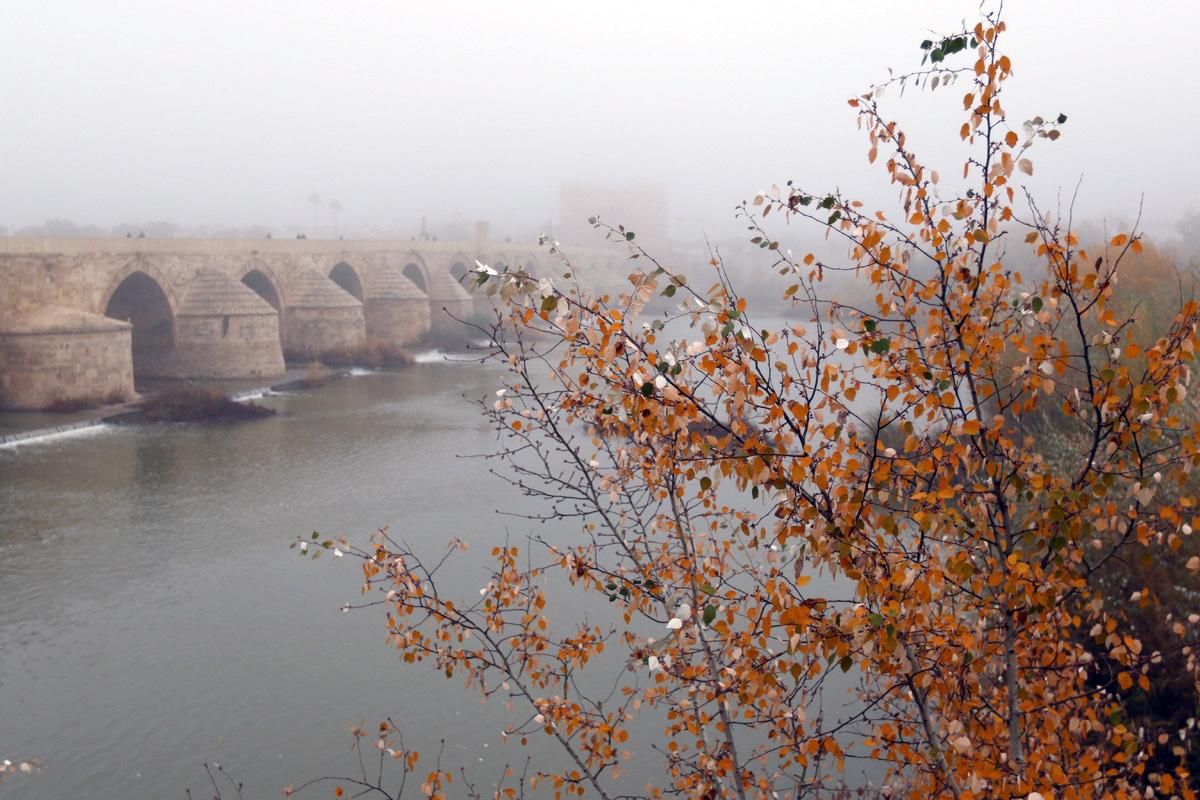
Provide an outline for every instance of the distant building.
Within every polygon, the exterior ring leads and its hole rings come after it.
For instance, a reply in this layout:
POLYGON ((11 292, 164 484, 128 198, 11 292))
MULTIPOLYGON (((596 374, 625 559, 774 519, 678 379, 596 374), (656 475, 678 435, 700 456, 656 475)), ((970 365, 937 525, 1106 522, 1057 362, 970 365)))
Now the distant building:
POLYGON ((653 253, 665 253, 669 240, 667 198, 665 187, 648 184, 599 184, 578 182, 561 184, 560 191, 559 222, 556 238, 565 246, 600 247, 604 242, 603 232, 594 230, 588 219, 596 216, 603 222, 614 226, 621 225, 635 233, 637 242, 653 253))

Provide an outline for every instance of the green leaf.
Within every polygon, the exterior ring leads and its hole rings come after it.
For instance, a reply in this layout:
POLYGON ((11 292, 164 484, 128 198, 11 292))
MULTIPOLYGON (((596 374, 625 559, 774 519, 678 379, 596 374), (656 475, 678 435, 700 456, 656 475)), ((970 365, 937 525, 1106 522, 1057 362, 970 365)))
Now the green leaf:
POLYGON ((645 397, 649 397, 653 394, 654 388, 653 383, 649 382, 645 382, 640 388, 641 394, 645 397))
POLYGON ((867 332, 873 332, 876 328, 876 322, 872 319, 866 319, 863 324, 864 328, 867 332))
POLYGON ((709 604, 704 607, 702 620, 706 626, 711 624, 715 619, 717 612, 717 606, 709 604))
POLYGON ((844 673, 849 671, 853 665, 853 660, 850 655, 846 655, 841 658, 839 665, 841 669, 844 673))
POLYGON ((924 50, 930 50, 933 46, 933 42, 929 39, 921 41, 920 48, 924 50))
POLYGON ((1043 306, 1043 302, 1041 298, 1035 296, 1031 302, 1031 307, 1035 313, 1040 311, 1043 306))
POLYGON ((673 284, 669 284, 664 289, 661 294, 667 297, 673 297, 676 293, 676 286, 673 284))
POLYGON ((870 351, 878 355, 886 354, 890 348, 890 339, 886 338, 879 338, 872 342, 869 346, 870 351))
POLYGON ((832 196, 828 196, 822 200, 818 207, 822 209, 829 209, 833 208, 836 199, 832 196))
POLYGON ((872 613, 868 615, 868 620, 872 626, 878 627, 884 624, 885 618, 880 614, 876 613, 872 613))
POLYGON ((828 224, 832 225, 838 221, 841 217, 840 211, 835 211, 828 219, 828 224))
POLYGON ((705 583, 700 587, 700 591, 707 595, 712 596, 716 595, 716 589, 710 583, 705 583))
POLYGON ((707 491, 711 488, 712 484, 712 480, 707 476, 705 476, 700 479, 700 485, 702 490, 707 491))
POLYGON ((1068 119, 1067 115, 1060 113, 1057 118, 1056 122, 1061 125, 1065 123, 1068 119))
POLYGON ((635 233, 632 231, 625 232, 625 237, 627 241, 633 241, 635 237, 635 233))
POLYGON ((551 295, 544 298, 540 307, 542 312, 549 312, 557 309, 558 301, 557 297, 551 295))

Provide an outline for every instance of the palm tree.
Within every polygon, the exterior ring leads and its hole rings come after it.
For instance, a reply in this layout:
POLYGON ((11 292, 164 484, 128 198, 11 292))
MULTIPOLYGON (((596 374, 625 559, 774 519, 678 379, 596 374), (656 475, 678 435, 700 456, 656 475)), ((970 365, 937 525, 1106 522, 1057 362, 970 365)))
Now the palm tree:
POLYGON ((335 236, 339 235, 340 232, 338 222, 340 213, 343 209, 342 203, 336 199, 332 199, 329 206, 334 215, 335 229, 335 236))
POLYGON ((317 225, 317 215, 321 200, 320 194, 314 191, 308 196, 308 203, 313 206, 313 216, 312 231, 315 237, 317 225))

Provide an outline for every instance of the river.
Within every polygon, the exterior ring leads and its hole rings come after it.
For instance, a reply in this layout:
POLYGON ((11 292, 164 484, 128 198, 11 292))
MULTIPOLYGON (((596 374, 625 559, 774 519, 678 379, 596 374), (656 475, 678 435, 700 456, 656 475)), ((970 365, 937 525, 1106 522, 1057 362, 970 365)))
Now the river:
POLYGON ((476 763, 484 775, 499 769, 499 715, 491 727, 459 684, 422 667, 403 669, 375 611, 338 612, 343 603, 357 599, 360 574, 351 559, 306 560, 287 548, 301 533, 344 534, 360 543, 379 526, 433 549, 455 535, 474 544, 460 580, 487 582, 481 558, 515 523, 494 513, 521 501, 480 462, 457 457, 491 450, 495 436, 471 401, 492 393, 501 376, 476 364, 434 362, 400 372, 363 375, 266 401, 281 412, 270 419, 240 424, 115 426, 0 449, 0 758, 41 758, 43 771, 0 783, 0 798, 160 798, 209 791, 202 763, 218 762, 246 784, 246 798, 278 798, 281 787, 320 775, 353 771, 348 725, 392 713, 430 759, 445 736, 447 763, 476 763))
MULTIPOLYGON (((513 718, 425 665, 405 666, 387 643, 379 609, 340 613, 341 606, 359 599, 360 572, 353 559, 304 559, 288 546, 314 530, 360 542, 384 525, 425 552, 438 554, 453 536, 469 542, 470 552, 457 560, 452 582, 468 596, 487 582, 486 553, 509 535, 518 544, 533 524, 495 511, 520 511, 525 500, 471 455, 493 451, 496 437, 473 401, 491 396, 504 377, 498 370, 469 362, 432 359, 404 371, 366 374, 263 400, 281 413, 268 419, 234 424, 105 426, 0 448, 0 758, 40 758, 43 771, 0 783, 0 798, 175 798, 212 796, 202 764, 216 761, 245 784, 245 800, 278 797, 282 787, 322 775, 354 772, 349 725, 391 715, 405 731, 406 744, 424 752, 419 772, 423 777, 444 737, 446 765, 469 767, 482 789, 488 787, 507 761, 523 764, 525 752, 501 742, 500 731, 513 718)), ((537 759, 559 758, 550 741, 533 740, 537 759)), ((579 524, 573 521, 537 531, 571 538, 579 524)), ((629 790, 657 776, 633 768, 629 790)), ((27 427, 39 418, 20 417, 8 427, 27 427)), ((838 680, 840 706, 849 684, 838 680)))

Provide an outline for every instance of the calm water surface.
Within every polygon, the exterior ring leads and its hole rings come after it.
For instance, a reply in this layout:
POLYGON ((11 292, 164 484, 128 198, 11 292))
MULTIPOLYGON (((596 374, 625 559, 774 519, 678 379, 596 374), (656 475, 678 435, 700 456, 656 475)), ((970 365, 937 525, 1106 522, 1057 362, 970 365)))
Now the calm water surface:
POLYGON ((350 559, 303 560, 287 547, 301 533, 343 534, 360 542, 382 525, 433 552, 452 536, 463 537, 474 546, 455 577, 465 585, 486 583, 481 557, 509 531, 518 536, 528 527, 494 512, 521 502, 478 461, 457 457, 491 450, 495 437, 471 401, 495 390, 500 375, 478 365, 441 363, 347 379, 316 390, 268 400, 282 413, 271 419, 234 425, 163 425, 114 428, 0 450, 0 758, 40 757, 45 771, 0 784, 0 798, 183 798, 185 788, 206 789, 203 761, 217 761, 247 783, 246 797, 278 797, 281 787, 323 774, 352 771, 347 725, 392 714, 431 755, 441 737, 447 738, 446 761, 476 764, 483 775, 515 754, 498 753, 502 711, 477 711, 460 686, 425 669, 404 669, 384 640, 381 616, 372 610, 343 614, 338 609, 358 596, 359 572, 350 559))
MULTIPOLYGON (((524 763, 524 751, 501 743, 499 731, 527 716, 477 704, 477 696, 425 666, 405 668, 388 645, 379 609, 340 613, 342 604, 359 599, 360 573, 353 559, 303 559, 287 545, 315 530, 361 542, 382 526, 430 554, 439 553, 453 536, 470 542, 470 553, 456 560, 451 582, 468 598, 487 582, 486 553, 509 535, 519 544, 532 524, 495 511, 521 511, 523 499, 469 455, 493 451, 496 437, 472 401, 492 394, 504 376, 475 363, 420 364, 402 372, 365 375, 266 401, 281 411, 277 417, 241 424, 119 426, 0 449, 0 758, 42 758, 44 772, 0 784, 0 798, 183 798, 185 788, 208 797, 203 762, 218 762, 246 783, 246 799, 278 797, 282 787, 321 775, 353 772, 348 726, 390 715, 404 728, 407 745, 423 751, 422 775, 444 737, 444 764, 469 767, 480 788, 489 786, 506 762, 524 763)), ((650 776, 632 764, 625 788, 636 792, 650 776)), ((579 526, 574 522, 537 532, 572 538, 579 526)), ((545 740, 533 752, 539 759, 560 757, 545 740)), ((847 682, 840 682, 834 705, 842 705, 847 682)))

